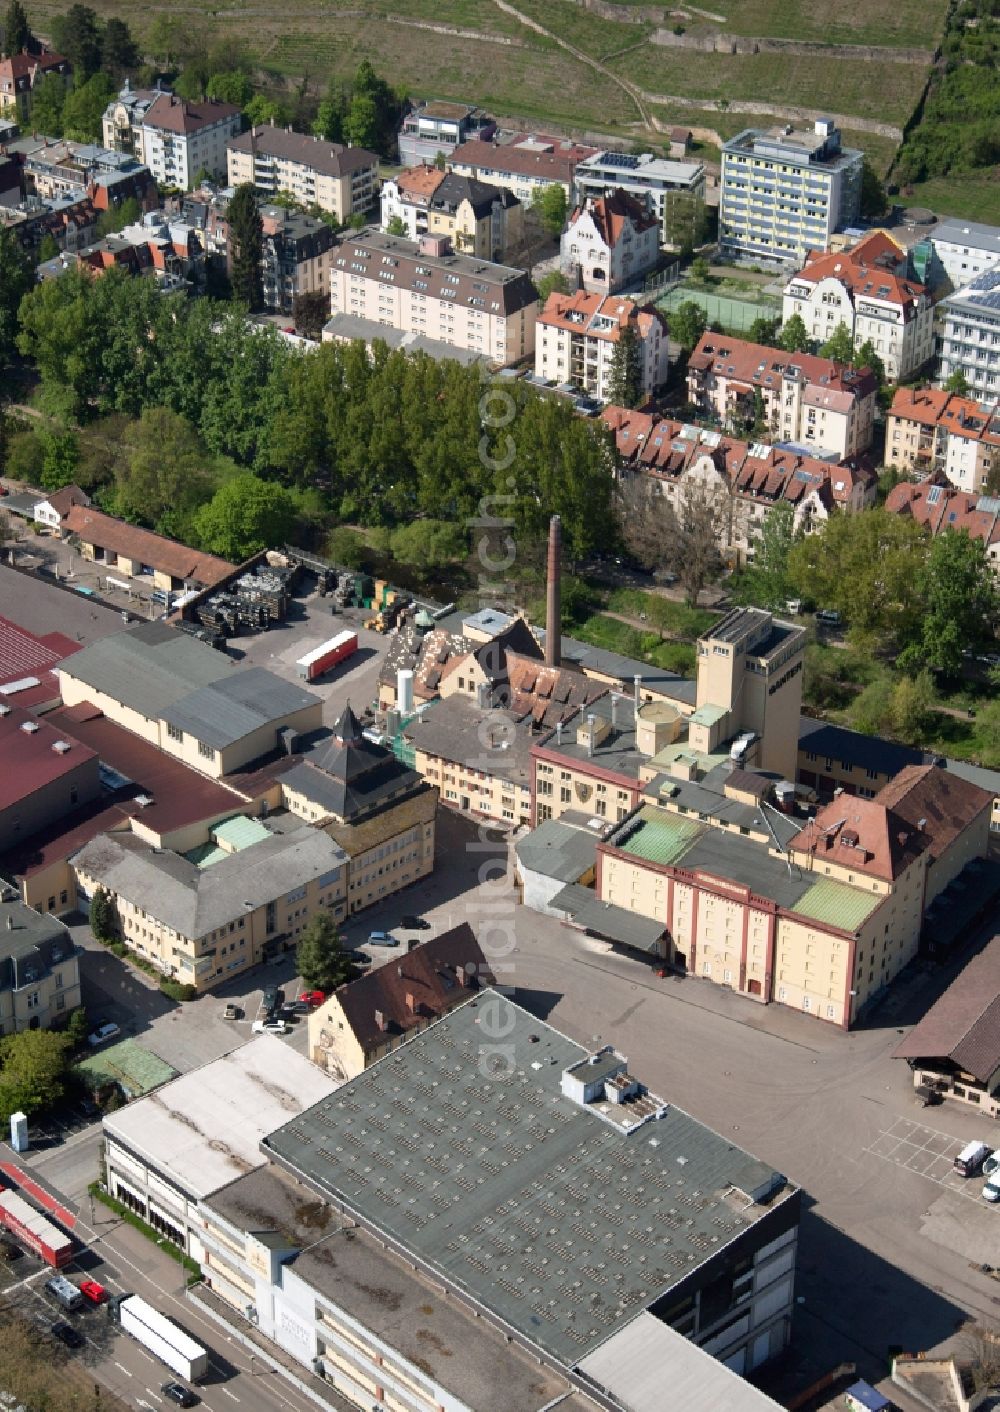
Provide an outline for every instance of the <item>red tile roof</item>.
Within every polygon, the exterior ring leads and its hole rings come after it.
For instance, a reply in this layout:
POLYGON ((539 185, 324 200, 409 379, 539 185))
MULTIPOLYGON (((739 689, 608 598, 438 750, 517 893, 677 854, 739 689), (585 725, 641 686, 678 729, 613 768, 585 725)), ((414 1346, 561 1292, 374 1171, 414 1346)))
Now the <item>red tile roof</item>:
POLYGON ((0 812, 22 801, 96 757, 95 751, 63 733, 50 723, 51 715, 40 720, 22 709, 12 709, 0 717, 0 812))
POLYGON ((893 487, 886 499, 885 508, 887 512, 908 515, 935 535, 947 529, 964 530, 973 538, 980 540, 988 547, 1000 542, 1000 504, 997 500, 957 490, 936 476, 920 483, 902 482, 893 487))
POLYGON ((0 615, 0 700, 23 709, 32 709, 59 700, 60 688, 54 669, 58 663, 80 649, 81 643, 58 632, 39 636, 0 615), (39 677, 39 685, 26 688, 15 693, 3 693, 2 687, 31 677, 39 677))
POLYGON ((939 389, 923 389, 899 388, 895 393, 889 414, 902 420, 930 427, 940 426, 951 435, 964 439, 1000 446, 1000 402, 984 403, 939 389))
POLYGON ((424 198, 424 205, 445 179, 446 173, 438 167, 431 165, 419 165, 404 170, 397 176, 396 183, 400 193, 413 198, 424 198))
POLYGON ((817 865, 826 862, 848 868, 853 872, 891 882, 898 878, 929 846, 929 839, 924 833, 877 799, 868 800, 855 796, 841 795, 820 809, 801 832, 792 839, 789 847, 793 853, 810 855, 817 865))
POLYGON ((575 208, 568 219, 571 228, 585 213, 590 215, 605 245, 612 249, 621 241, 628 225, 638 232, 644 232, 659 226, 657 218, 646 210, 644 205, 619 188, 609 196, 592 199, 575 208))
POLYGON ((66 58, 53 52, 33 54, 25 50, 17 54, 0 59, 0 83, 6 82, 11 85, 11 91, 20 91, 34 86, 38 79, 51 71, 69 72, 69 65, 66 58))
POLYGON ((559 328, 604 341, 617 342, 623 328, 631 324, 642 337, 647 337, 655 322, 659 324, 665 336, 668 327, 664 315, 654 306, 641 306, 625 296, 607 295, 578 291, 569 295, 555 292, 549 295, 537 321, 539 325, 559 328), (608 328, 594 322, 598 319, 612 321, 608 328))
POLYGON ((903 259, 904 251, 884 232, 874 231, 849 250, 840 252, 813 250, 808 253, 804 267, 792 278, 791 283, 802 282, 815 284, 826 278, 834 278, 853 294, 897 304, 910 311, 927 300, 927 287, 894 273, 903 259))
POLYGON ((689 370, 743 383, 748 387, 766 387, 778 391, 787 368, 797 368, 810 387, 805 396, 815 398, 817 405, 830 405, 824 398, 847 393, 847 400, 862 399, 877 392, 877 382, 870 369, 858 370, 830 359, 803 353, 792 353, 712 332, 705 332, 691 355, 688 365, 689 370))
POLYGON ((978 821, 988 822, 992 811, 994 794, 934 764, 905 766, 876 796, 874 801, 888 808, 927 837, 932 860, 936 861, 955 843, 964 831, 978 821))
POLYGON ((77 506, 70 511, 64 522, 64 529, 84 542, 152 567, 177 579, 189 580, 205 587, 213 586, 234 572, 235 566, 212 555, 201 552, 93 509, 77 506))
POLYGON ((449 166, 469 166, 477 176, 484 172, 508 173, 543 180, 567 183, 572 181, 577 164, 587 157, 594 155, 601 149, 571 145, 568 150, 559 145, 552 151, 541 152, 511 144, 497 144, 471 139, 455 148, 449 158, 449 166))

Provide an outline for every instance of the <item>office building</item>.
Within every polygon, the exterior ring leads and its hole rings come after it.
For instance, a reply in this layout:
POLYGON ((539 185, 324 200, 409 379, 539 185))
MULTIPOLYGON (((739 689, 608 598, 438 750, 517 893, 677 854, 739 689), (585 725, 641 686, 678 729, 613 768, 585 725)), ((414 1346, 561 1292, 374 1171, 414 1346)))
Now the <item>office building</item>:
POLYGON ((612 400, 615 353, 625 328, 631 330, 638 345, 641 394, 645 400, 666 382, 669 370, 668 323, 656 306, 642 306, 627 297, 592 294, 581 291, 569 295, 550 293, 536 323, 535 377, 561 385, 571 385, 604 402, 612 400))
POLYGON ((944 327, 940 345, 940 381, 945 382, 957 372, 964 376, 970 395, 987 403, 994 403, 1000 394, 1000 268, 992 268, 976 276, 968 285, 945 298, 939 306, 939 316, 943 318, 944 327))
POLYGON ((246 132, 230 137, 226 146, 227 184, 232 187, 251 182, 265 198, 284 192, 305 207, 316 207, 333 215, 339 223, 346 224, 353 215, 367 214, 377 199, 378 156, 360 147, 351 147, 271 124, 254 127, 246 132))
POLYGON ((704 201, 705 187, 705 169, 701 163, 677 161, 660 158, 648 153, 638 155, 611 151, 600 151, 579 161, 575 168, 574 185, 578 200, 582 202, 588 198, 609 196, 619 190, 639 201, 654 215, 662 232, 669 194, 677 192, 704 201))
POLYGON ((753 262, 768 261, 784 264, 800 262, 810 249, 825 249, 837 227, 853 224, 859 215, 863 152, 842 147, 840 132, 831 119, 817 119, 812 132, 794 130, 791 126, 744 130, 723 144, 719 218, 720 249, 728 258, 753 262))

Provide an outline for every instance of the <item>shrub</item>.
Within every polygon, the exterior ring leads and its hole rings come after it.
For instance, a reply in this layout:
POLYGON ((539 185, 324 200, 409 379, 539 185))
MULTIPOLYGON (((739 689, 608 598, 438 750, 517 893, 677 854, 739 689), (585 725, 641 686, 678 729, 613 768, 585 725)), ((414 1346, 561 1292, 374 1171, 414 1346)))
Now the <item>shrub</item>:
POLYGON ((159 986, 161 991, 169 998, 179 1002, 186 1002, 196 999, 198 993, 195 987, 190 984, 177 982, 165 976, 160 979, 159 986))

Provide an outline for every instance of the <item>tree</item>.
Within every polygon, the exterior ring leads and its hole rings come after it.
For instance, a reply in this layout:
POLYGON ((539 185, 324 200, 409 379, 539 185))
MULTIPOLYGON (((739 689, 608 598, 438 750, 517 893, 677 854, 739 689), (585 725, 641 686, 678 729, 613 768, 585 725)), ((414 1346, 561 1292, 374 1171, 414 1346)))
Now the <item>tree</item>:
POLYGON ((608 399, 613 405, 635 409, 644 399, 642 380, 642 351, 638 336, 631 324, 627 324, 621 331, 613 351, 609 372, 608 399))
POLYGON ((66 100, 66 86, 63 78, 54 72, 49 72, 32 91, 31 112, 31 123, 34 130, 49 136, 57 137, 61 135, 63 130, 63 111, 66 100))
POLYGON ((22 297, 33 287, 34 277, 31 263, 13 227, 0 225, 0 371, 8 364, 15 351, 15 343, 18 327, 18 312, 22 297))
POLYGON ((59 245, 55 238, 50 232, 46 232, 39 243, 35 253, 35 261, 36 267, 58 257, 60 253, 59 245))
POLYGON ((860 214, 866 221, 878 221, 885 215, 888 203, 885 187, 876 172, 869 158, 865 156, 863 161, 860 203, 860 214))
POLYGON ((706 242, 708 222, 704 199, 693 193, 678 190, 667 192, 665 197, 663 234, 665 243, 677 250, 682 258, 686 258, 706 242))
POLYGON ((945 391, 964 397, 969 395, 970 387, 967 379, 962 369, 956 368, 943 384, 945 391))
POLYGON ((106 21, 101 41, 101 52, 102 66, 115 82, 119 83, 124 75, 137 69, 141 62, 141 55, 137 44, 126 22, 114 16, 106 21))
POLYGON ((759 607, 781 612, 787 599, 791 596, 791 586, 788 575, 788 561, 790 552, 797 537, 794 524, 795 516, 793 507, 786 502, 778 502, 766 515, 759 527, 753 541, 753 559, 741 576, 739 587, 740 598, 759 607))
POLYGON ((820 348, 820 357, 831 359, 842 364, 851 364, 854 356, 854 347, 851 332, 842 320, 833 333, 820 348))
POLYGON ((141 222, 143 213, 141 205, 135 197, 126 197, 119 205, 110 207, 99 216, 96 229, 101 237, 121 231, 126 227, 141 222))
POLYGON ((80 1050, 86 1042, 89 1030, 89 1024, 85 1007, 77 1006, 71 1012, 64 1031, 70 1050, 80 1050))
POLYGON ((394 215, 388 222, 385 228, 387 234, 393 236, 406 238, 409 234, 407 224, 400 215, 394 215))
POLYGON ((69 1045, 65 1035, 48 1030, 40 1029, 23 1031, 0 1039, 0 1121, 6 1124, 13 1112, 22 1111, 29 1114, 51 1106, 63 1096, 69 1045))
POLYGON ((468 551, 467 533, 460 525, 436 520, 417 520, 394 531, 391 538, 391 552, 395 559, 422 572, 432 571, 465 558, 468 551))
POLYGON ((272 122, 276 125, 287 126, 289 119, 288 111, 285 106, 277 100, 262 94, 258 94, 251 98, 244 107, 244 117, 250 126, 263 126, 272 122))
POLYGON ((62 115, 64 136, 83 142, 100 139, 102 134, 102 119, 109 102, 115 95, 116 87, 107 73, 97 72, 81 85, 74 86, 66 97, 62 115))
POLYGON ((52 17, 51 28, 53 47, 68 59, 72 67, 76 86, 84 85, 91 76, 97 72, 101 64, 101 36, 98 18, 94 9, 76 2, 66 13, 52 17))
POLYGON ((800 315, 794 313, 782 327, 778 340, 778 346, 785 351, 793 353, 809 351, 812 341, 800 315))
POLYGON ((540 302, 543 306, 550 294, 554 293, 567 294, 571 293, 569 281, 559 270, 554 270, 536 280, 536 287, 540 302))
POLYGON ((883 675, 866 685, 849 707, 850 726, 864 734, 882 736, 890 730, 892 722, 893 683, 888 675, 883 675))
POLYGON ((74 482, 79 455, 79 447, 76 433, 71 430, 58 430, 53 426, 43 428, 39 434, 43 449, 43 463, 39 478, 42 488, 54 491, 74 482))
POLYGON ((27 14, 21 0, 12 0, 6 11, 3 30, 3 44, 7 54, 16 55, 28 47, 32 37, 27 14))
POLYGON ((115 468, 114 509, 122 517, 181 535, 195 511, 210 499, 216 487, 215 478, 207 468, 211 460, 196 430, 184 417, 165 407, 146 407, 138 420, 130 423, 126 431, 122 456, 115 468))
POLYGON ((89 911, 89 923, 91 931, 97 940, 106 942, 116 938, 118 933, 117 917, 114 905, 107 891, 99 887, 95 891, 91 899, 89 911))
POLYGON ((890 707, 890 718, 895 734, 908 743, 918 743, 925 732, 934 701, 934 688, 929 672, 923 671, 914 677, 902 676, 893 687, 890 707))
POLYGON ((773 347, 776 342, 780 321, 777 317, 772 319, 760 316, 752 322, 747 334, 748 341, 761 345, 773 347))
POLYGON ((206 85, 206 96, 210 99, 226 102, 242 108, 251 101, 254 95, 253 87, 247 74, 240 69, 213 74, 206 85))
POLYGON ((662 568, 675 573, 684 589, 687 603, 695 607, 701 590, 718 577, 724 566, 722 549, 733 541, 734 499, 725 486, 692 479, 682 482, 674 505, 641 475, 624 481, 619 489, 618 516, 621 536, 627 547, 648 568, 662 568))
POLYGON ((259 310, 263 303, 263 293, 261 264, 263 245, 263 228, 253 183, 246 183, 237 187, 228 209, 230 276, 234 297, 244 303, 251 312, 259 310))
POLYGON ((282 544, 292 537, 295 521, 295 502, 290 493, 279 485, 262 480, 252 474, 244 473, 232 478, 217 490, 211 501, 201 507, 194 518, 194 534, 203 548, 232 562, 239 563, 273 544, 282 544))
POLYGON ((342 142, 344 135, 344 124, 347 108, 347 101, 343 89, 331 82, 326 95, 319 105, 312 129, 314 134, 332 142, 342 142))
POLYGON ((343 121, 343 135, 349 145, 371 149, 377 144, 379 133, 379 117, 375 98, 368 93, 356 92, 352 97, 343 121))
POLYGON ((336 923, 328 912, 319 912, 304 926, 296 951, 296 964, 304 985, 310 989, 316 989, 329 993, 354 976, 356 969, 350 957, 345 954, 336 923))
POLYGON ((148 32, 149 52, 159 58, 165 70, 172 70, 180 58, 185 46, 186 21, 165 11, 161 11, 152 22, 148 32))
POLYGON ((956 677, 961 671, 963 649, 982 640, 987 630, 992 630, 1000 604, 1000 597, 983 541, 971 538, 967 531, 950 530, 935 537, 931 542, 924 571, 922 587, 924 599, 920 656, 927 666, 956 677))
POLYGON ((321 291, 315 291, 296 295, 293 304, 293 320, 296 331, 302 335, 318 339, 330 314, 330 302, 329 295, 321 291))
POLYGON ((538 216, 544 229, 549 236, 555 238, 561 234, 566 224, 568 203, 564 187, 559 182, 552 182, 542 186, 536 187, 532 197, 531 208, 538 216))
POLYGON ((871 340, 866 340, 857 350, 853 358, 853 365, 858 369, 869 369, 874 375, 879 388, 883 387, 885 380, 885 374, 884 363, 877 353, 871 340))
POLYGON ((707 327, 707 317, 701 305, 691 300, 683 302, 668 315, 669 333, 673 340, 678 343, 685 352, 689 353, 694 349, 707 327))

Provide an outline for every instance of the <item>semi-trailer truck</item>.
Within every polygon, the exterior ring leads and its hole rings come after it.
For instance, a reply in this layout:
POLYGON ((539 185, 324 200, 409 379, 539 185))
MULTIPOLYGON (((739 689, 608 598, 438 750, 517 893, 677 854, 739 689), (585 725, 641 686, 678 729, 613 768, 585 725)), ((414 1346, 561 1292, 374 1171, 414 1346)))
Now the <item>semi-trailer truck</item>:
POLYGON ((123 1329, 131 1335, 175 1373, 190 1382, 196 1382, 208 1372, 208 1352, 168 1318, 136 1295, 127 1294, 115 1298, 108 1304, 109 1316, 118 1321, 123 1329))
POLYGON ((308 653, 296 663, 298 674, 301 679, 311 682, 316 680, 355 652, 358 646, 357 634, 346 629, 308 653))
POLYGON ((26 1247, 54 1268, 62 1268, 74 1258, 73 1241, 65 1232, 44 1217, 15 1191, 0 1191, 0 1223, 12 1233, 26 1247))

